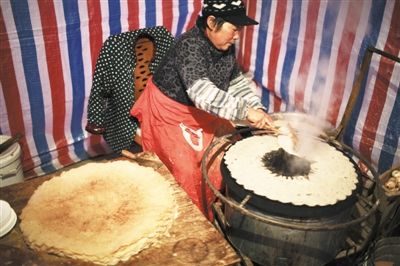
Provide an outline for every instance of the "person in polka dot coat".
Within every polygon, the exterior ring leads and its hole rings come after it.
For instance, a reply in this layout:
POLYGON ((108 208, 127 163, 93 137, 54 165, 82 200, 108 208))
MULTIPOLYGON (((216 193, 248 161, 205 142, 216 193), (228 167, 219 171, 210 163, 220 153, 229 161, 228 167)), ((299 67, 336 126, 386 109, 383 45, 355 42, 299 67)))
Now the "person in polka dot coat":
POLYGON ((107 143, 113 151, 118 152, 124 149, 129 149, 134 143, 134 138, 138 128, 138 121, 130 115, 130 110, 135 102, 134 95, 135 85, 133 73, 137 63, 135 51, 135 45, 137 40, 143 36, 152 39, 155 46, 155 52, 154 57, 149 67, 152 74, 168 50, 175 39, 168 30, 162 26, 155 27, 145 28, 122 33, 111 36, 104 42, 97 60, 90 94, 88 104, 88 110, 86 130, 93 134, 102 134, 107 143))
MULTIPOLYGON (((252 82, 245 77, 240 69, 235 57, 234 42, 239 39, 240 30, 245 26, 259 24, 247 16, 244 4, 241 0, 204 0, 203 4, 202 15, 198 17, 195 26, 177 38, 173 45, 161 62, 153 77, 148 83, 144 92, 131 110, 131 114, 139 120, 142 134, 142 147, 144 151, 153 151, 168 168, 181 186, 187 193, 193 202, 211 219, 210 205, 215 198, 210 191, 204 192, 202 188, 202 174, 200 170, 201 160, 205 150, 215 135, 222 134, 235 130, 231 121, 240 121, 257 128, 266 128, 272 126, 272 119, 265 111, 260 99, 255 93, 255 87, 252 82)), ((218 160, 209 169, 209 176, 218 188, 221 183, 221 177, 218 160)))

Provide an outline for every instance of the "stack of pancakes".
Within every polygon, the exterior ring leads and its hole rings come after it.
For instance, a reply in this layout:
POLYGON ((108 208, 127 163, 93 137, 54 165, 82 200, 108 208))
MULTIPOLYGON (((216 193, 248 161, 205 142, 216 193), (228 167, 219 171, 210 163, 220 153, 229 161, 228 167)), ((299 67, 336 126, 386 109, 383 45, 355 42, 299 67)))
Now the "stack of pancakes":
POLYGON ((99 264, 112 265, 127 260, 133 255, 155 243, 167 234, 176 216, 176 206, 171 185, 164 177, 151 168, 141 166, 135 163, 127 161, 116 161, 101 163, 91 163, 66 171, 44 183, 35 191, 21 215, 21 229, 25 239, 31 248, 56 254, 99 264))

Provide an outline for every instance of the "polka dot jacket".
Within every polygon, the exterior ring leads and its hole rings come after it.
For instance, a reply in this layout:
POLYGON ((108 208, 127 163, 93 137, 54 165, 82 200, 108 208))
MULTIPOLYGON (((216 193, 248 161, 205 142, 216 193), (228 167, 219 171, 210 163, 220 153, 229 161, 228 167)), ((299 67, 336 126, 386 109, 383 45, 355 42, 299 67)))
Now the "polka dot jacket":
POLYGON ((157 27, 147 28, 126 32, 111 36, 104 42, 97 60, 90 94, 88 104, 88 113, 86 130, 94 134, 103 134, 104 139, 113 150, 118 152, 131 146, 138 126, 138 121, 130 115, 130 110, 135 101, 134 96, 135 84, 133 75, 136 63, 135 44, 138 37, 144 36, 148 36, 153 39, 155 52, 154 57, 149 67, 151 73, 153 73, 166 53, 169 49, 174 40, 170 32, 162 26, 155 26, 157 27))

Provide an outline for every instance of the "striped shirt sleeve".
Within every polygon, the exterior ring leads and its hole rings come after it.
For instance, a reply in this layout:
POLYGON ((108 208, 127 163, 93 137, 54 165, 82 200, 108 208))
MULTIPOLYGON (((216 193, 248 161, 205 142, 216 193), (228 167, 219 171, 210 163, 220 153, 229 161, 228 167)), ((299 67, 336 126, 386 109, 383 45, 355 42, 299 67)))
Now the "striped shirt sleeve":
POLYGON ((246 118, 248 108, 245 101, 240 98, 234 97, 226 92, 217 88, 214 83, 207 78, 203 78, 194 82, 192 86, 187 90, 188 95, 195 105, 198 108, 225 119, 232 120, 242 120, 246 118))
POLYGON ((255 93, 254 89, 251 85, 251 81, 246 78, 242 75, 240 75, 230 82, 230 86, 226 92, 217 88, 214 83, 207 78, 200 79, 193 83, 193 84, 187 91, 188 95, 194 103, 196 107, 215 115, 232 121, 241 120, 245 120, 247 115, 247 111, 249 107, 258 108, 263 108, 263 107, 259 98, 255 93))
POLYGON ((256 88, 254 83, 248 78, 247 78, 242 74, 240 74, 240 75, 231 81, 228 90, 228 94, 232 95, 234 97, 243 98, 246 102, 248 106, 253 108, 258 109, 260 108, 265 110, 265 107, 262 105, 260 97, 256 94, 256 88))

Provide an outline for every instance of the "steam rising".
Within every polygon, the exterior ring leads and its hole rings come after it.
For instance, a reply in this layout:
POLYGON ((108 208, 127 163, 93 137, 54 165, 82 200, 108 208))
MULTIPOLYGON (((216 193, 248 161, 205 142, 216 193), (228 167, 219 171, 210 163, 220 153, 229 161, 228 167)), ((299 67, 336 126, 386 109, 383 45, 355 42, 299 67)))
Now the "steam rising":
POLYGON ((313 161, 316 161, 319 152, 313 151, 317 145, 314 143, 320 141, 320 137, 325 135, 326 130, 331 127, 327 122, 317 117, 305 114, 296 114, 292 116, 285 116, 283 120, 278 120, 274 123, 280 127, 280 132, 283 134, 278 136, 278 145, 282 148, 268 153, 263 156, 262 160, 265 166, 272 172, 278 175, 292 178, 298 176, 308 178, 308 174, 312 171, 311 168, 313 161))
POLYGON ((319 137, 325 135, 325 131, 330 128, 329 124, 325 121, 317 117, 304 114, 297 116, 291 116, 285 117, 285 123, 291 126, 295 130, 297 138, 294 148, 294 152, 290 152, 295 155, 306 158, 312 161, 315 154, 312 148, 316 146, 312 144, 319 138, 319 137))

